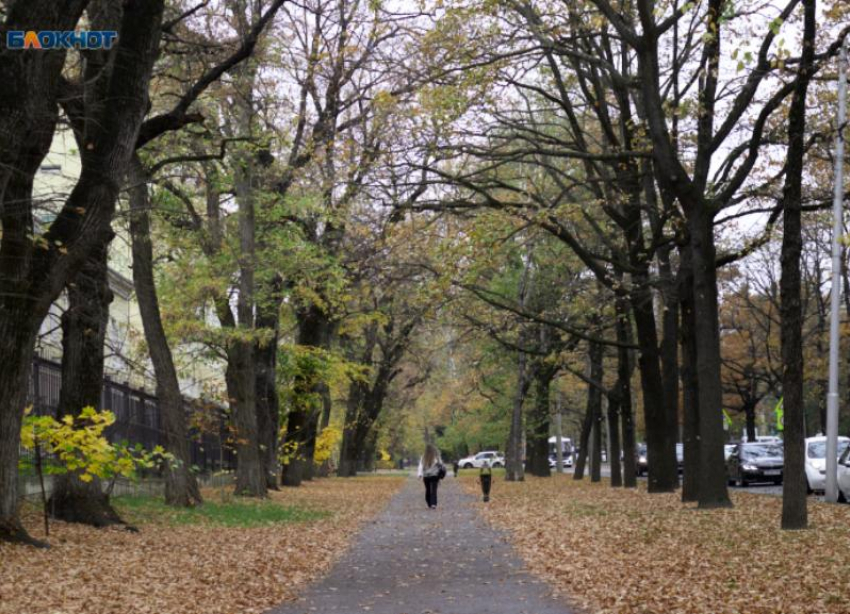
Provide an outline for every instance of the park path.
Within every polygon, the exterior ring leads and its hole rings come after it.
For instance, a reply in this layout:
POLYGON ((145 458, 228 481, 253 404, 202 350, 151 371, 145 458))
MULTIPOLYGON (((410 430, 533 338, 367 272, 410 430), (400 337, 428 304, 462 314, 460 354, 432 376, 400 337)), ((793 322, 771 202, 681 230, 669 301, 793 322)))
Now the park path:
POLYGON ((553 598, 544 583, 532 577, 502 535, 486 525, 469 504, 470 499, 454 478, 448 477, 439 486, 439 507, 434 511, 425 506, 423 487, 418 480, 411 478, 380 515, 364 528, 350 549, 325 578, 307 589, 296 601, 283 603, 268 614, 479 614, 569 614, 570 610, 564 603, 553 598))

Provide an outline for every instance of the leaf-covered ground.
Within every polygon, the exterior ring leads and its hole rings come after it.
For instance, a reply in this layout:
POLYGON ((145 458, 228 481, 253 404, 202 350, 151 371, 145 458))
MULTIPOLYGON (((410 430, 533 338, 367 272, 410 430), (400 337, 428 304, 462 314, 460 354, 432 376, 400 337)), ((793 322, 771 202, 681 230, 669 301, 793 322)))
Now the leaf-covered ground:
MULTIPOLYGON (((607 483, 574 482, 569 475, 549 479, 528 479, 523 483, 494 482, 492 502, 479 505, 483 514, 496 527, 505 529, 533 572, 543 577, 581 609, 596 614, 843 614, 850 613, 850 506, 809 502, 811 530, 785 533, 779 529, 781 498, 733 492, 734 509, 701 511, 679 502, 679 495, 648 495, 642 486, 638 491, 612 490, 607 483)), ((478 491, 472 476, 462 478, 469 491, 478 491)))
MULTIPOLYGON (((389 477, 347 479, 319 479, 300 488, 271 493, 271 501, 254 510, 235 509, 230 501, 219 510, 205 511, 189 519, 146 502, 130 501, 118 506, 130 521, 137 523, 141 531, 135 534, 119 529, 100 530, 59 522, 51 523, 50 550, 0 544, 0 614, 256 614, 295 596, 298 590, 329 568, 338 559, 361 524, 381 510, 405 479, 389 477), (280 505, 280 512, 269 509, 280 505)), ((33 536, 43 538, 39 516, 29 513, 25 521, 33 536)), ((204 493, 212 504, 220 494, 212 491, 204 493)))

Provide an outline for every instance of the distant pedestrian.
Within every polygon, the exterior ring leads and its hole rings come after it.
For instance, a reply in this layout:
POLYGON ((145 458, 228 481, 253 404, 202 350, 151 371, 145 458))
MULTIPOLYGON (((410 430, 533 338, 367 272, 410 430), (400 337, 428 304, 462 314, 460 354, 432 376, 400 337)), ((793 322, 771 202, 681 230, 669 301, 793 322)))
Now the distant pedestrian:
POLYGON ((439 482, 445 475, 446 471, 441 459, 439 451, 434 445, 430 443, 426 445, 425 451, 419 462, 418 471, 418 477, 423 479, 426 492, 426 503, 431 510, 437 508, 437 490, 439 482))
POLYGON ((481 468, 479 478, 479 483, 481 487, 483 496, 483 502, 489 502, 490 494, 492 483, 492 469, 489 461, 485 460, 481 468))
POLYGON ((459 461, 460 460, 456 459, 453 462, 453 469, 454 477, 458 477, 459 473, 459 461))

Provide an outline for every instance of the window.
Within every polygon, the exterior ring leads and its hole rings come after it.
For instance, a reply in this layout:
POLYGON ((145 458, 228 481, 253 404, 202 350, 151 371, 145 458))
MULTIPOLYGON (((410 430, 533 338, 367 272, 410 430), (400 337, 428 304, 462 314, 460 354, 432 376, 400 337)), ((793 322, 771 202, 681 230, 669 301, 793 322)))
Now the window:
POLYGON ((111 400, 108 400, 105 404, 105 408, 111 410, 115 415, 118 422, 128 422, 129 418, 125 401, 124 393, 118 389, 110 387, 111 393, 111 400))
POLYGON ((741 457, 746 460, 753 460, 762 458, 783 457, 783 450, 782 445, 771 443, 752 443, 741 446, 740 451, 741 457))
MULTIPOLYGON (((808 444, 808 457, 814 459, 826 459, 826 446, 827 442, 825 441, 817 441, 808 444)), ((844 440, 838 440, 838 455, 841 456, 850 443, 850 441, 844 440)))
POLYGON ((157 404, 150 400, 145 400, 144 404, 145 406, 145 425, 154 429, 158 428, 158 409, 157 404))

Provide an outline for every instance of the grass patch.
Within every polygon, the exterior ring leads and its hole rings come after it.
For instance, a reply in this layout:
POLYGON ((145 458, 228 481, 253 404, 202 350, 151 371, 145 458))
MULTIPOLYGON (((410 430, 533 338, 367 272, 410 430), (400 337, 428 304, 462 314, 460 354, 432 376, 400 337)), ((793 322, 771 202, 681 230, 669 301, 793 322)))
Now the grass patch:
POLYGON ((122 515, 135 524, 162 524, 171 526, 202 525, 233 527, 253 527, 310 521, 328 517, 330 513, 294 506, 285 506, 270 500, 250 500, 234 499, 224 502, 208 501, 196 508, 180 509, 167 506, 161 498, 122 496, 114 499, 115 506, 122 515))

